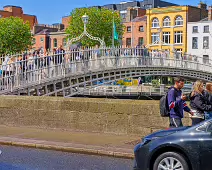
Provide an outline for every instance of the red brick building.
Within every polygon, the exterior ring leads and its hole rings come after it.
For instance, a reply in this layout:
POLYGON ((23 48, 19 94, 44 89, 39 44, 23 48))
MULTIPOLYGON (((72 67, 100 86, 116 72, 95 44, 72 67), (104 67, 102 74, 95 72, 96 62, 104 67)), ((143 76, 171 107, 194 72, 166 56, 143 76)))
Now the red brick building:
POLYGON ((65 29, 67 29, 68 28, 71 17, 72 16, 64 16, 66 17, 62 17, 62 24, 63 24, 65 29))
POLYGON ((21 7, 8 5, 9 6, 4 6, 3 8, 5 9, 1 10, 0 11, 0 17, 5 17, 3 18, 14 16, 12 17, 17 17, 22 18, 25 22, 28 21, 30 25, 31 29, 33 29, 33 26, 37 24, 38 24, 37 17, 33 15, 24 14, 22 9, 21 7))
POLYGON ((43 48, 47 50, 51 50, 60 46, 61 44, 63 47, 67 44, 65 44, 65 40, 64 38, 66 37, 64 29, 64 25, 62 24, 47 25, 43 25, 39 24, 41 25, 35 25, 33 28, 34 41, 33 44, 33 49, 37 49, 42 47, 43 48))
POLYGON ((122 43, 123 47, 136 47, 138 45, 145 45, 147 41, 146 39, 147 23, 147 17, 145 16, 141 16, 143 17, 137 17, 130 22, 126 22, 124 23, 125 29, 122 39, 122 43))

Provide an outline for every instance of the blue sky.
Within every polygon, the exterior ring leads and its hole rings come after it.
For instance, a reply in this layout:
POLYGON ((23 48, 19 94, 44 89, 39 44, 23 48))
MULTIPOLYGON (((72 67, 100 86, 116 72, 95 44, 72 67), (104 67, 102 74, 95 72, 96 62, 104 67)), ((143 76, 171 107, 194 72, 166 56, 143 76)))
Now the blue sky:
MULTIPOLYGON (((0 9, 2 10, 4 5, 10 5, 19 6, 23 7, 24 13, 34 15, 36 15, 38 19, 39 24, 48 24, 59 23, 62 21, 62 17, 65 16, 69 15, 72 10, 72 9, 80 7, 90 6, 97 5, 101 5, 115 3, 119 3, 125 0, 0 0, 0 9)), ((195 6, 201 1, 197 0, 172 0, 172 2, 177 4, 184 5, 195 5, 195 6)), ((208 3, 212 4, 212 0, 207 0, 206 3, 208 3)), ((171 0, 167 0, 165 1, 171 2, 171 0)))

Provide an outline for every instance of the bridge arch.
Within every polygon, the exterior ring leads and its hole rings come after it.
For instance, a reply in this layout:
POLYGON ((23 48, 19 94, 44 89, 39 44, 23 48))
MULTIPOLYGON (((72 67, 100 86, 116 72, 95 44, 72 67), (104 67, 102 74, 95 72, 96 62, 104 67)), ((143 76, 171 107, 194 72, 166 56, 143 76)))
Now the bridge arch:
MULTIPOLYGON (((142 76, 169 76, 173 77, 180 76, 182 77, 196 80, 196 79, 204 81, 212 81, 212 77, 211 73, 207 72, 203 72, 196 70, 189 70, 181 68, 173 68, 155 67, 150 66, 146 67, 130 67, 101 70, 96 70, 91 72, 75 74, 67 74, 64 78, 64 76, 54 79, 47 81, 42 82, 39 84, 32 84, 26 88, 18 89, 13 90, 12 94, 22 94, 32 95, 32 90, 37 96, 39 92, 42 88, 42 94, 39 95, 48 96, 58 96, 58 93, 64 97, 69 97, 80 94, 84 94, 82 93, 94 87, 101 86, 95 83, 98 81, 100 81, 108 83, 127 78, 134 78, 142 76)), ((7 92, 9 93, 4 94, 11 94, 11 92, 7 92)))

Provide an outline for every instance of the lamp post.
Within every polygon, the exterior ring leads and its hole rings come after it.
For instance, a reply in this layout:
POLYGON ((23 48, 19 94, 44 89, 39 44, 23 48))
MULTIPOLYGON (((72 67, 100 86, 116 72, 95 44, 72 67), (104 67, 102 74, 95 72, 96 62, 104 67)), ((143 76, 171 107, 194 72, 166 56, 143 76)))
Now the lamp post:
POLYGON ((78 41, 84 37, 85 36, 86 36, 91 39, 96 41, 100 41, 99 42, 102 48, 103 46, 104 48, 105 44, 104 40, 100 39, 99 37, 95 37, 91 35, 87 32, 87 28, 86 25, 88 24, 89 20, 89 16, 85 14, 85 15, 82 16, 82 20, 84 24, 84 29, 83 33, 79 36, 75 38, 72 38, 70 41, 68 38, 67 47, 68 47, 73 43, 71 42, 75 42, 78 41))
POLYGON ((86 15, 86 14, 82 16, 82 20, 84 24, 84 32, 86 32, 86 26, 88 23, 89 18, 88 15, 86 15))

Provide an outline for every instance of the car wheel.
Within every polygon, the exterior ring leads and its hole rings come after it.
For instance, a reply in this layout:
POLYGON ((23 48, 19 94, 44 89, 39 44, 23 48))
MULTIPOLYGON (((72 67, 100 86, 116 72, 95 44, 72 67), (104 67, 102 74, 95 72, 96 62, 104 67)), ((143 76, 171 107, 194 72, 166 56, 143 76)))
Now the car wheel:
POLYGON ((153 170, 189 170, 188 165, 185 158, 184 157, 184 156, 175 152, 167 152, 162 154, 158 157, 157 157, 154 163, 153 170))

